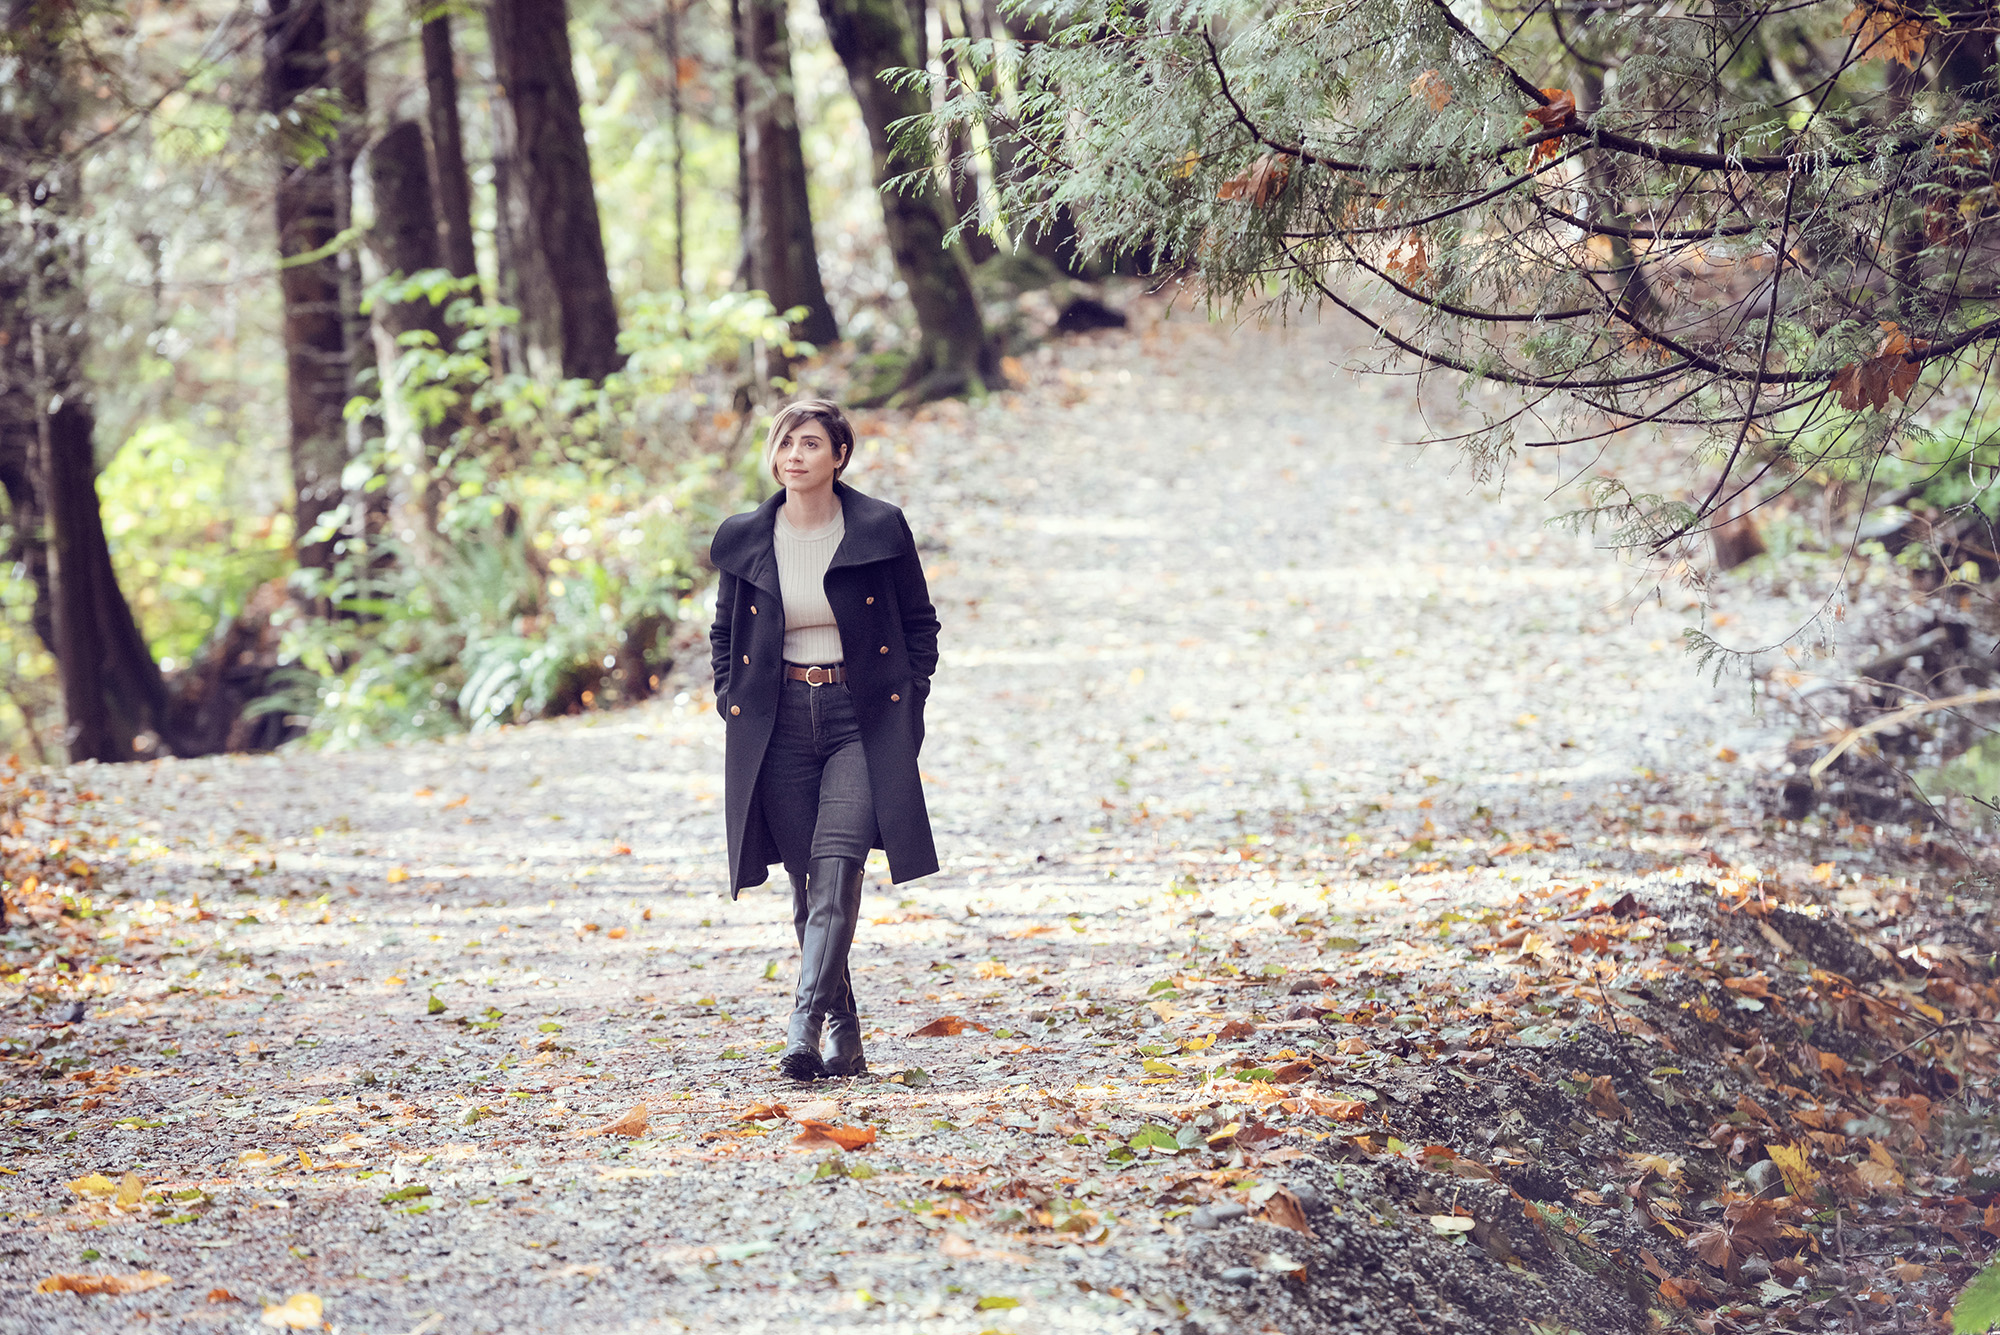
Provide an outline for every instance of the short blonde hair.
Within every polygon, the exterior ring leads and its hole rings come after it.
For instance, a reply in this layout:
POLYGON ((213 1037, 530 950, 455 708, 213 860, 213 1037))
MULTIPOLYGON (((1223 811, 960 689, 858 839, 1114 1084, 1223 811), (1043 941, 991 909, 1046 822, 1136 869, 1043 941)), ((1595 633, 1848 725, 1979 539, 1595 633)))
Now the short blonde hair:
POLYGON ((855 437, 853 429, 840 406, 829 400, 807 399, 788 404, 774 417, 764 451, 764 462, 774 481, 783 484, 777 468, 777 453, 791 431, 806 421, 816 421, 825 427, 836 454, 836 479, 842 474, 852 458, 855 437))

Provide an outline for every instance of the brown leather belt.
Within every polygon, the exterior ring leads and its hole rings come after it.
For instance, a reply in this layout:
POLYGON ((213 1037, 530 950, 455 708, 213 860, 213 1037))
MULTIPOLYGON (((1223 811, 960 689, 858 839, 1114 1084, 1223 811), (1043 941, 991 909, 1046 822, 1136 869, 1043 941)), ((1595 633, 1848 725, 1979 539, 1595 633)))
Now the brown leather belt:
POLYGON ((843 666, 818 666, 804 667, 788 663, 784 666, 786 675, 790 679, 805 682, 814 686, 845 683, 846 673, 843 666))

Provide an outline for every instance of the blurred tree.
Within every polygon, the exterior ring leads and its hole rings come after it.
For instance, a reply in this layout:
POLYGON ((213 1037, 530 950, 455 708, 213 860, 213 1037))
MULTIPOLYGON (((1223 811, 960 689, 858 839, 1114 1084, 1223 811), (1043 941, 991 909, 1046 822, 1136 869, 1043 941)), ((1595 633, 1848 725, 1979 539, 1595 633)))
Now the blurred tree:
POLYGON ((893 126, 931 111, 925 86, 893 77, 893 71, 922 67, 904 0, 819 0, 833 49, 842 61, 868 131, 889 248, 918 319, 918 344, 894 401, 912 402, 957 394, 998 377, 998 352, 986 332, 962 254, 944 244, 949 230, 925 153, 921 172, 906 180, 895 169, 893 126))
POLYGON ((486 12, 496 74, 503 96, 494 101, 502 298, 521 311, 522 368, 538 375, 558 370, 566 378, 600 379, 624 365, 618 346, 618 313, 611 290, 574 69, 565 0, 492 0, 486 12))
POLYGON ((442 265, 458 278, 476 275, 477 269, 471 217, 471 184, 464 154, 449 0, 417 0, 416 6, 426 84, 430 159, 438 226, 442 240, 442 265))
POLYGON ((267 110, 277 119, 278 179, 275 200, 280 289, 283 305, 295 521, 301 566, 330 570, 336 547, 330 535, 311 536, 342 499, 342 476, 350 453, 344 409, 354 387, 356 349, 351 341, 358 290, 353 277, 342 272, 342 235, 352 211, 344 119, 358 109, 350 99, 365 94, 365 63, 358 48, 342 50, 341 33, 350 26, 341 10, 363 0, 271 0, 264 31, 264 79, 267 110))
MULTIPOLYGON (((406 120, 391 125, 368 150, 368 165, 376 216, 368 238, 383 270, 392 282, 446 268, 438 212, 433 199, 423 131, 417 122, 406 120)), ((450 336, 442 305, 423 292, 402 292, 397 299, 379 299, 375 307, 373 336, 385 414, 393 436, 413 446, 410 457, 391 459, 390 476, 412 478, 410 501, 421 514, 426 531, 436 533, 440 460, 449 443, 449 431, 443 422, 411 422, 402 384, 402 355, 412 336, 436 348, 447 347, 450 336)))
POLYGON ((744 80, 740 170, 744 194, 744 243, 748 287, 765 292, 780 313, 801 306, 806 313, 793 327, 796 337, 823 347, 839 340, 839 330, 824 290, 814 236, 794 93, 792 63, 784 0, 740 0, 738 42, 744 80))
POLYGON ((68 0, 0 0, 0 66, 12 70, 0 103, 0 476, 9 497, 14 542, 37 582, 36 624, 59 664, 66 721, 65 740, 69 760, 130 760, 143 733, 165 727, 167 691, 113 572, 96 490, 95 421, 83 375, 85 314, 76 131, 89 83, 71 53, 84 13, 68 0))

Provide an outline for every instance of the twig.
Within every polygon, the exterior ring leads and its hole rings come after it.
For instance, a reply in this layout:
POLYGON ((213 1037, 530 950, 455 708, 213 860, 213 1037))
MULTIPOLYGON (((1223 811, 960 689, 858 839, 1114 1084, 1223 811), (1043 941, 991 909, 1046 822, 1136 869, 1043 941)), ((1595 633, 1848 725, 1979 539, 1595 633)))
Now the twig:
POLYGON ((2000 688, 1985 688, 1978 690, 1907 705, 1850 730, 1810 767, 1808 774, 1815 787, 1819 786, 1821 776, 1830 765, 1855 744, 1867 737, 1909 721, 1928 712, 1970 705, 2000 701, 2000 688))

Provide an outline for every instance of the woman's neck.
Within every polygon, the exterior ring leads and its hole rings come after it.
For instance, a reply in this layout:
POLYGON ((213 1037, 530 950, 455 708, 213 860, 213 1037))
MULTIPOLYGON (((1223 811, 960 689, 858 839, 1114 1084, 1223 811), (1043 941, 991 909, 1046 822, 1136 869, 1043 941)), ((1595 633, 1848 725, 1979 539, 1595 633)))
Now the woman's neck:
POLYGON ((784 515, 788 523, 795 529, 808 532, 819 529, 833 522, 842 513, 840 504, 830 483, 825 486, 808 491, 788 489, 784 505, 784 515))

